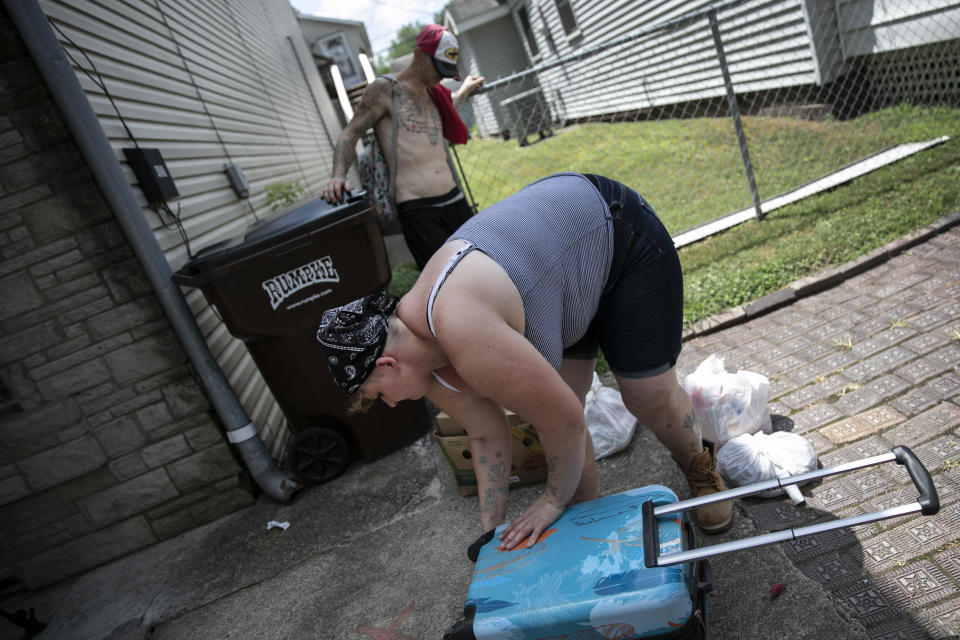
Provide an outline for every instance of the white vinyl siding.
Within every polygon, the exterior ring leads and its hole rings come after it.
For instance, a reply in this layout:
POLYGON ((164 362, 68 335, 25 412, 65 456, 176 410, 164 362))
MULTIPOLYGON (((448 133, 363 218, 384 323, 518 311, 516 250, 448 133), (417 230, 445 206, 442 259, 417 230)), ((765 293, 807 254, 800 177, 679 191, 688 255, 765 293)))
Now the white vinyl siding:
MULTIPOLYGON (((83 71, 97 77, 84 54, 91 59, 139 146, 160 148, 180 195, 169 207, 180 214, 193 252, 242 232, 247 226, 271 213, 263 188, 275 181, 300 181, 309 193, 317 193, 331 173, 333 146, 339 131, 336 115, 321 82, 288 0, 162 0, 40 0, 43 11, 76 46, 60 36, 62 46, 79 65, 78 78, 137 196, 172 269, 176 270, 187 261, 187 251, 176 229, 168 229, 143 199, 132 172, 126 168, 122 148, 134 146, 114 108, 100 86, 83 71), (249 199, 237 198, 222 167, 230 160, 240 167, 250 186, 249 199)), ((184 290, 213 354, 274 455, 285 442, 286 422, 243 343, 233 338, 197 289, 184 290)))
MULTIPOLYGON (((724 96, 725 91, 708 19, 704 17, 691 23, 665 31, 656 31, 595 56, 539 73, 538 79, 547 96, 560 95, 567 108, 566 118, 573 119, 615 113, 621 111, 724 96), (572 83, 567 78, 590 79, 572 83)), ((801 2, 797 0, 752 0, 720 12, 718 18, 726 58, 733 81, 739 92, 810 83, 816 79, 814 61, 801 2)), ((551 2, 544 5, 543 16, 557 46, 556 58, 582 52, 604 43, 644 31, 678 17, 710 6, 710 2, 662 1, 595 0, 572 3, 582 38, 566 40, 560 18, 551 2)))
POLYGON ((837 0, 836 5, 837 16, 845 55, 849 57, 887 52, 942 41, 960 38, 960 3, 953 0, 837 0))
MULTIPOLYGON (((502 100, 535 87, 541 91, 556 122, 602 117, 700 100, 724 98, 726 91, 706 10, 715 8, 727 66, 737 94, 791 87, 822 86, 851 71, 852 58, 945 41, 956 41, 960 34, 960 0, 746 0, 734 3, 705 0, 570 0, 578 28, 575 37, 567 37, 555 1, 510 0, 518 40, 524 32, 519 19, 519 8, 527 9, 540 54, 522 82, 501 83, 496 93, 502 100)), ((475 111, 479 122, 501 120, 495 103, 489 108, 479 99, 475 111)), ((478 65, 489 81, 505 78, 502 67, 487 64, 480 50, 478 65)), ((468 40, 496 41, 492 33, 479 37, 471 29, 468 40)), ((492 134, 497 130, 481 127, 481 133, 492 134)))
MULTIPOLYGON (((529 66, 529 59, 525 50, 519 39, 519 31, 515 29, 512 17, 507 15, 471 29, 469 38, 461 38, 461 58, 467 66, 466 72, 470 74, 483 75, 488 80, 493 80, 526 70, 529 66)), ((481 135, 494 135, 500 133, 505 125, 505 117, 498 103, 522 90, 519 86, 513 86, 503 90, 495 90, 488 93, 480 93, 471 97, 467 104, 472 110, 481 135)))

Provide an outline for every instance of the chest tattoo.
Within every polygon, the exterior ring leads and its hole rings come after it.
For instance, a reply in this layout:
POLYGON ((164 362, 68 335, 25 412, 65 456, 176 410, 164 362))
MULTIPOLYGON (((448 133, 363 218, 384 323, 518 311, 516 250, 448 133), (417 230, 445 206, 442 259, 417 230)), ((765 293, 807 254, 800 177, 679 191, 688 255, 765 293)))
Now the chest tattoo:
POLYGON ((441 124, 439 114, 427 95, 423 100, 418 100, 406 90, 401 88, 399 92, 397 104, 399 123, 409 133, 425 135, 430 145, 436 145, 440 144, 441 124))

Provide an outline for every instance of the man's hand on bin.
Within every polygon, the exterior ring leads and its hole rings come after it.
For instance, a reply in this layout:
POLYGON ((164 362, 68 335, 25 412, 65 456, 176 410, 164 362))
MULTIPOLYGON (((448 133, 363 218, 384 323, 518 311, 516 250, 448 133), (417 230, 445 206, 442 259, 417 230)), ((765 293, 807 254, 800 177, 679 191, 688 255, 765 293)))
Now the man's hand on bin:
POLYGON ((350 193, 351 189, 349 184, 344 176, 333 176, 323 188, 321 192, 322 197, 330 204, 336 204, 342 202, 346 195, 350 193))

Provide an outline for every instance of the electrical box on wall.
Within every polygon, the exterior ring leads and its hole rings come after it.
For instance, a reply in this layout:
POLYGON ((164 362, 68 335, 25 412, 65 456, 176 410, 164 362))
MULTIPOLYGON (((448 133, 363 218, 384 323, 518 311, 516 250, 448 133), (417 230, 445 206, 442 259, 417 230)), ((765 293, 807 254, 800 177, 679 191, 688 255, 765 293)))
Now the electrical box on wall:
POLYGON ((128 164, 136 177, 138 184, 148 203, 153 204, 167 201, 180 195, 176 187, 159 149, 151 148, 137 147, 133 148, 122 148, 128 164))
POLYGON ((224 170, 227 175, 230 182, 231 186, 238 198, 247 198, 249 195, 249 188, 248 183, 242 171, 236 164, 231 162, 224 165, 224 170))

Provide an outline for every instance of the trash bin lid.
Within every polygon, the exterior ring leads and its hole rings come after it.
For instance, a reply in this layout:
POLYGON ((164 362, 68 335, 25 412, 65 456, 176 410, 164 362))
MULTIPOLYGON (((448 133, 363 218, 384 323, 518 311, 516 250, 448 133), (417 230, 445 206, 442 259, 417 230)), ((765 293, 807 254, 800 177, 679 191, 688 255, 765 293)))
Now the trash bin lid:
POLYGON ((375 206, 366 196, 366 191, 356 191, 342 203, 334 204, 327 203, 322 197, 281 211, 251 225, 242 234, 203 248, 174 275, 194 275, 233 263, 287 241, 330 226, 338 222, 375 206))
POLYGON ((280 213, 253 225, 249 228, 244 238, 245 243, 256 243, 267 241, 288 231, 295 229, 303 231, 300 227, 314 222, 322 218, 323 226, 327 226, 371 205, 365 199, 365 191, 350 196, 342 204, 329 204, 321 197, 293 209, 285 213, 280 213))

